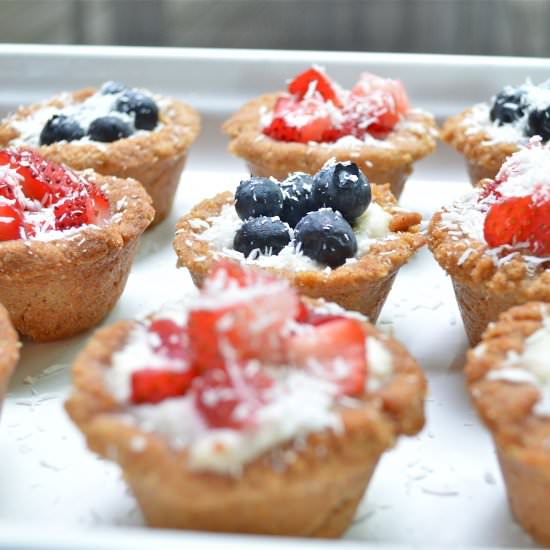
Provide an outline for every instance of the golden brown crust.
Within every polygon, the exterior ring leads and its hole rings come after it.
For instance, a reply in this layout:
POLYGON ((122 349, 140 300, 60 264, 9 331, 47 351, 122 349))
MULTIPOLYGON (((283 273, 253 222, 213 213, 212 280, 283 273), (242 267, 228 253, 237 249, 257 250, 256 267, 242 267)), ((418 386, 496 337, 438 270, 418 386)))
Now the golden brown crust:
POLYGON ((74 391, 66 404, 68 413, 85 435, 92 450, 119 463, 150 525, 159 527, 329 537, 339 536, 350 523, 380 454, 393 444, 399 433, 414 434, 420 430, 424 422, 423 407, 426 385, 423 373, 403 347, 379 333, 370 325, 364 326, 368 335, 382 340, 393 357, 396 372, 390 382, 379 391, 366 395, 357 407, 341 410, 345 431, 340 434, 330 431, 313 434, 307 438, 307 445, 297 450, 292 443, 281 445, 278 456, 293 457, 283 461, 284 469, 273 467, 273 453, 268 452, 245 466, 238 478, 213 473, 192 471, 187 468, 188 451, 171 448, 163 437, 143 431, 122 419, 120 407, 104 387, 104 371, 110 367, 112 352, 123 347, 133 322, 119 322, 111 327, 98 331, 76 359, 73 368, 74 391), (136 437, 145 438, 145 449, 138 453, 132 443, 136 437))
POLYGON ((465 157, 472 185, 476 184, 480 179, 487 178, 494 179, 505 159, 519 149, 516 143, 494 143, 490 136, 482 130, 476 132, 472 132, 471 126, 464 121, 471 116, 472 109, 467 109, 461 113, 450 117, 445 122, 441 130, 441 139, 452 146, 465 157))
POLYGON ((531 302, 511 309, 501 314, 497 322, 490 325, 483 335, 481 344, 474 350, 469 350, 465 370, 468 388, 473 402, 480 416, 493 435, 506 484, 511 507, 519 523, 536 539, 546 545, 550 544, 550 526, 548 522, 547 506, 550 499, 550 450, 548 446, 550 439, 550 418, 533 414, 533 407, 540 397, 538 389, 528 383, 514 383, 502 380, 488 380, 487 375, 504 367, 504 362, 509 352, 521 353, 524 349, 525 339, 542 326, 542 316, 550 316, 550 305, 538 302, 531 302))
POLYGON ((12 326, 6 309, 0 303, 0 409, 1 409, 4 396, 6 392, 9 380, 19 358, 19 343, 16 331, 12 326))
MULTIPOLYGON (((178 182, 185 163, 188 151, 200 131, 200 117, 187 103, 171 99, 162 98, 163 105, 160 111, 160 127, 150 132, 139 132, 129 137, 108 144, 67 142, 55 143, 45 146, 36 147, 37 151, 47 159, 70 166, 77 170, 92 169, 101 174, 115 176, 122 179, 131 178, 136 179, 142 184, 153 199, 156 215, 153 225, 165 218, 171 207, 178 182)), ((0 147, 9 146, 11 141, 20 135, 12 125, 12 121, 24 119, 34 112, 46 106, 62 107, 68 103, 80 103, 96 92, 95 88, 87 88, 73 93, 63 93, 47 101, 19 108, 15 114, 3 120, 0 124, 0 147)))
POLYGON ((399 198, 405 180, 412 171, 412 163, 435 150, 437 131, 432 115, 412 110, 407 114, 404 120, 413 124, 409 125, 404 124, 389 134, 385 141, 388 147, 376 147, 370 146, 346 147, 304 144, 293 142, 279 142, 264 135, 261 130, 260 109, 271 110, 277 98, 281 96, 283 92, 278 92, 259 97, 242 106, 223 126, 223 130, 230 138, 229 151, 237 156, 244 158, 248 164, 252 174, 260 176, 272 176, 282 180, 291 172, 303 172, 314 174, 332 157, 340 161, 350 160, 356 163, 372 182, 390 183, 393 194, 399 198))
POLYGON ((104 190, 109 200, 113 217, 108 224, 99 228, 84 228, 73 236, 50 241, 18 240, 0 242, 0 300, 8 309, 14 325, 19 332, 39 341, 44 341, 64 338, 96 325, 108 314, 118 299, 125 285, 140 236, 154 218, 150 198, 140 184, 135 180, 93 175, 87 172, 84 176, 94 180, 104 190), (118 204, 121 210, 117 212, 118 204))
MULTIPOLYGON (((389 185, 379 186, 371 185, 374 200, 394 216, 391 223, 402 228, 397 239, 377 242, 370 247, 369 252, 355 262, 343 265, 328 272, 321 269, 313 271, 292 271, 270 268, 269 270, 277 275, 285 278, 303 294, 315 298, 322 298, 337 303, 347 309, 359 311, 375 322, 392 285, 398 269, 407 262, 414 252, 425 244, 425 239, 419 232, 419 215, 410 216, 400 211, 394 211, 395 199, 389 190, 389 185), (413 224, 406 227, 405 222, 413 224)), ((174 246, 178 259, 178 267, 187 267, 196 285, 200 286, 218 256, 209 243, 199 237, 205 229, 205 223, 198 227, 195 220, 206 221, 210 218, 219 215, 224 205, 233 203, 233 193, 225 192, 198 204, 178 222, 174 246)))
POLYGON ((489 322, 497 319, 498 315, 512 306, 530 301, 550 301, 550 274, 542 263, 530 270, 520 253, 498 267, 487 253, 487 245, 469 237, 457 227, 450 228, 443 225, 441 212, 437 212, 432 218, 428 231, 428 245, 435 258, 444 270, 451 276, 469 340, 472 345, 478 342, 483 331, 489 322))

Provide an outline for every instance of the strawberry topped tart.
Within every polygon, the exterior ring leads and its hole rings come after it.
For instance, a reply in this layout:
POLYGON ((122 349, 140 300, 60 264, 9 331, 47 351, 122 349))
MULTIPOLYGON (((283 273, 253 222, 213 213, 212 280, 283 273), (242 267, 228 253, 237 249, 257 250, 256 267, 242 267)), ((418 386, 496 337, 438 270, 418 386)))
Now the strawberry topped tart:
POLYGON ((224 130, 231 140, 229 148, 232 153, 245 159, 253 175, 275 177, 282 180, 291 172, 304 172, 312 174, 318 171, 328 159, 353 160, 371 180, 381 184, 390 183, 392 192, 399 198, 405 180, 411 174, 413 162, 431 153, 435 147, 437 132, 433 117, 426 113, 410 108, 405 88, 400 81, 387 79, 365 72, 350 91, 342 88, 319 67, 313 67, 297 76, 289 83, 287 92, 265 95, 246 104, 224 124, 224 130))
POLYGON ((413 359, 399 344, 378 332, 359 315, 351 315, 335 305, 302 301, 287 282, 225 261, 215 265, 200 293, 184 304, 176 304, 143 321, 121 322, 97 332, 74 362, 74 390, 65 407, 84 434, 92 450, 119 463, 149 525, 157 527, 323 537, 337 537, 348 527, 381 453, 393 445, 398 434, 416 434, 422 426, 425 378, 413 359))
POLYGON ((3 401, 8 385, 9 379, 16 365, 19 358, 19 343, 16 331, 13 328, 8 314, 4 307, 0 303, 0 409, 1 411, 3 401))
POLYGON ((191 107, 180 101, 152 94, 146 90, 131 88, 121 83, 107 82, 98 89, 90 88, 71 93, 62 93, 48 101, 21 108, 14 114, 4 119, 0 124, 0 146, 31 148, 47 158, 79 170, 90 168, 101 174, 136 179, 143 185, 152 198, 156 214, 154 222, 159 223, 169 212, 186 159, 188 150, 199 131, 199 116, 191 107))
POLYGON ((313 298, 322 298, 337 303, 343 307, 361 312, 375 322, 399 269, 426 242, 420 231, 421 214, 404 211, 396 206, 394 198, 387 186, 371 185, 356 163, 329 161, 321 170, 312 176, 305 173, 292 173, 282 183, 275 179, 255 176, 241 182, 234 195, 228 191, 200 203, 178 222, 174 245, 178 258, 178 266, 188 268, 195 283, 200 286, 213 263, 220 258, 230 258, 258 269, 268 270, 286 278, 302 293, 313 298))
POLYGON ((545 143, 550 137, 550 80, 537 85, 529 81, 517 87, 507 86, 488 102, 477 104, 457 115, 452 116, 445 122, 441 134, 443 140, 450 144, 465 157, 472 184, 476 184, 481 178, 494 178, 506 158, 528 143, 531 137, 539 135, 545 143))
POLYGON ((429 229, 429 245, 437 261, 451 276, 467 334, 471 343, 477 343, 488 323, 497 319, 499 314, 514 305, 534 300, 550 301, 550 153, 550 146, 541 144, 541 138, 532 138, 528 146, 519 150, 505 161, 494 180, 485 179, 472 191, 434 216, 429 229))
POLYGON ((139 237, 151 221, 153 213, 149 197, 137 181, 100 176, 91 171, 79 173, 45 159, 33 151, 22 149, 0 150, 0 302, 5 305, 17 330, 37 340, 50 340, 69 336, 97 324, 111 309, 124 288, 139 237))

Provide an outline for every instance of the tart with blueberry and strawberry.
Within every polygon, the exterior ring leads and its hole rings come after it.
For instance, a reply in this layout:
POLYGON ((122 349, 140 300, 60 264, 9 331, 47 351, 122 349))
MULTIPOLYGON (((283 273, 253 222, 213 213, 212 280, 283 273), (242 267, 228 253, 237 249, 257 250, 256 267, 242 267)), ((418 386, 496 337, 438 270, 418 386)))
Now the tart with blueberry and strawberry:
POLYGON ((356 164, 349 162, 328 162, 317 174, 294 173, 280 183, 273 178, 253 177, 240 183, 235 194, 227 192, 199 204, 178 222, 174 245, 178 258, 178 267, 188 267, 195 284, 200 285, 214 262, 221 258, 231 258, 258 269, 268 270, 286 278, 304 295, 336 302, 344 308, 359 311, 375 322, 399 269, 426 241, 419 231, 420 214, 408 212, 398 208, 388 186, 371 185, 356 164))
POLYGON ((346 90, 330 79, 322 69, 313 67, 300 74, 291 81, 287 91, 268 94, 248 102, 224 124, 224 131, 231 139, 229 149, 233 154, 244 159, 253 175, 272 176, 281 180, 293 172, 315 173, 331 158, 354 161, 371 180, 381 183, 390 183, 393 194, 399 198, 405 181, 412 171, 413 163, 432 152, 436 144, 437 130, 432 115, 410 107, 405 88, 400 81, 387 79, 365 72, 351 90, 346 90))
POLYGON ((89 88, 71 93, 61 93, 50 100, 25 107, 20 107, 16 113, 4 119, 0 124, 0 147, 22 147, 34 149, 46 158, 79 170, 90 168, 101 174, 138 180, 152 197, 155 214, 153 225, 163 220, 169 213, 189 149, 198 134, 200 125, 198 114, 185 102, 152 94, 147 91, 128 87, 120 83, 107 82, 98 89, 89 88))
POLYGON ((472 345, 477 343, 488 323, 497 319, 498 315, 512 306, 529 301, 550 301, 550 146, 541 144, 540 138, 533 138, 528 146, 511 155, 502 166, 494 180, 486 179, 470 192, 449 206, 445 207, 433 217, 429 230, 429 246, 436 259, 451 277, 467 334, 472 345))
POLYGON ((70 336, 96 325, 108 314, 118 299, 125 285, 140 236, 151 222, 154 214, 150 197, 136 180, 97 175, 93 171, 77 172, 42 157, 30 150, 0 149, 0 301, 6 308, 16 329, 22 334, 40 341, 53 340, 70 336))
POLYGON ((550 495, 550 451, 548 444, 550 429, 550 367, 548 359, 550 346, 550 305, 540 302, 531 302, 513 308, 500 315, 499 319, 486 330, 479 345, 469 352, 465 371, 471 398, 482 420, 491 432, 496 448, 511 508, 516 520, 533 538, 546 547, 550 545, 550 526, 548 522, 550 495))
POLYGON ((441 132, 442 139, 451 145, 459 152, 464 155, 472 184, 477 184, 482 178, 494 178, 507 157, 526 145, 533 136, 540 136, 545 143, 550 137, 550 88, 547 81, 537 85, 529 81, 517 87, 505 86, 490 102, 480 103, 450 118, 445 122, 441 132))
POLYGON ((93 451, 119 463, 149 525, 155 527, 319 537, 337 537, 349 526, 382 451, 392 446, 400 434, 413 435, 422 428, 426 384, 422 371, 401 345, 379 332, 361 316, 348 313, 333 304, 303 302, 287 282, 225 261, 215 266, 199 295, 139 322, 121 322, 97 332, 73 364, 74 389, 65 406, 93 451))
POLYGON ((9 379, 16 365, 19 358, 19 343, 17 334, 12 325, 7 311, 0 303, 0 410, 1 410, 4 397, 7 390, 9 379))

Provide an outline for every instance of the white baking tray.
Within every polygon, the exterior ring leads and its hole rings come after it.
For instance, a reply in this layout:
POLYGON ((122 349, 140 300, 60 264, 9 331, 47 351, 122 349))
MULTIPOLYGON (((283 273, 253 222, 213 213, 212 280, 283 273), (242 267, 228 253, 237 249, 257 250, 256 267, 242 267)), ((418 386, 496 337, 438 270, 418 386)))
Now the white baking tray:
MULTIPOLYGON (((113 79, 188 100, 203 114, 203 132, 192 150, 172 214, 163 224, 146 234, 123 296, 106 322, 144 315, 163 303, 183 296, 193 287, 187 272, 176 269, 171 244, 176 220, 198 200, 235 185, 245 175, 244 164, 226 153, 226 140, 219 130, 221 122, 246 99, 283 87, 284 81, 313 62, 324 65, 332 76, 349 87, 363 69, 404 80, 414 105, 431 110, 440 118, 492 95, 507 83, 520 83, 529 75, 537 82, 549 76, 550 60, 346 53, 23 46, 0 46, 0 115, 12 110, 19 104, 39 100, 63 89, 75 89, 113 79)), ((462 369, 466 341, 449 280, 425 249, 401 270, 378 323, 381 329, 393 331, 426 370, 430 384, 426 428, 419 436, 401 441, 380 463, 354 523, 340 544, 371 549, 379 545, 521 547, 534 546, 512 520, 490 439, 474 415, 463 386, 462 369)), ((147 530, 134 501, 122 482, 117 466, 97 458, 86 449, 81 436, 66 417, 61 404, 69 389, 69 365, 89 334, 58 343, 37 345, 25 341, 20 364, 12 380, 0 427, 0 546, 8 548, 141 549, 160 545, 164 548, 249 548, 260 544, 275 548, 326 548, 333 543, 147 530)), ((426 219, 442 204, 469 189, 460 157, 441 144, 435 154, 419 163, 401 199, 402 206, 422 212, 426 219)))

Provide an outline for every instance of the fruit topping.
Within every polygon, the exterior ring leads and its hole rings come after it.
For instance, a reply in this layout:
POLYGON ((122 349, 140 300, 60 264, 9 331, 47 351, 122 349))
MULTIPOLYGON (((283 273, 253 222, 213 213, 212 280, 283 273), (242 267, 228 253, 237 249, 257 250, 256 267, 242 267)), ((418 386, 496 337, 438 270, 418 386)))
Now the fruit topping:
POLYGON ((352 228, 340 213, 329 208, 324 208, 308 214, 295 227, 295 244, 297 249, 307 256, 321 263, 333 268, 341 265, 349 258, 353 257, 357 251, 357 242, 352 228))
POLYGON ((40 134, 39 141, 40 145, 49 145, 56 142, 65 141, 69 142, 81 139, 85 134, 84 130, 77 121, 65 115, 53 115, 46 123, 40 134))
POLYGON ((193 383, 193 394, 196 407, 210 428, 222 428, 239 429, 255 425, 255 415, 260 408, 270 401, 270 390, 274 381, 265 373, 260 370, 256 364, 252 363, 245 366, 235 364, 229 366, 225 369, 210 369, 193 383))
POLYGON ((500 125, 513 123, 524 115, 526 104, 526 99, 525 92, 520 89, 515 89, 508 87, 503 90, 495 97, 489 113, 490 120, 500 125))
POLYGON ((166 399, 179 396, 184 395, 189 388, 193 380, 194 375, 191 369, 183 371, 152 369, 146 368, 133 372, 131 378, 131 400, 133 404, 158 403, 166 399))
POLYGON ((291 239, 288 225, 283 222, 277 217, 260 216, 256 218, 252 218, 244 222, 235 234, 233 246, 235 250, 239 251, 247 257, 256 249, 260 254, 269 255, 274 255, 279 253, 284 247, 290 243, 291 239))
POLYGON ((291 337, 288 342, 288 355, 290 363, 312 371, 318 376, 334 383, 338 388, 341 394, 352 396, 364 394, 367 375, 365 333, 359 321, 346 318, 333 318, 312 326, 307 330, 301 331, 291 337))
POLYGON ((367 133, 378 138, 385 138, 409 108, 408 100, 403 84, 399 81, 386 79, 364 72, 351 91, 342 89, 323 72, 315 68, 311 68, 297 76, 288 86, 289 95, 281 96, 276 100, 269 123, 263 129, 263 133, 275 140, 291 142, 334 142, 345 136, 353 136, 363 141, 367 133))
POLYGON ((550 138, 550 107, 543 109, 535 109, 530 112, 527 121, 527 135, 532 136, 540 136, 546 143, 550 138))
POLYGON ((328 207, 340 212, 349 223, 353 223, 367 208, 371 200, 371 192, 370 185, 367 179, 354 162, 337 162, 324 167, 314 176, 312 192, 312 199, 317 208, 328 207))
POLYGON ((235 208, 239 216, 243 221, 253 217, 264 216, 278 216, 281 212, 283 205, 283 194, 281 189, 277 182, 269 178, 257 177, 252 177, 248 179, 241 181, 235 193, 235 208))
POLYGON ((114 115, 108 115, 97 118, 91 122, 87 132, 91 140, 102 142, 113 142, 131 135, 132 133, 132 129, 129 124, 119 117, 114 115))
POLYGON ((521 243, 525 243, 529 252, 537 256, 546 256, 550 254, 550 201, 546 197, 533 195, 535 196, 511 197, 492 205, 487 214, 484 224, 484 236, 487 243, 490 247, 497 247, 505 245, 515 245, 521 243))
POLYGON ((111 95, 120 93, 127 90, 127 86, 122 83, 114 81, 108 81, 103 84, 100 89, 100 94, 105 95, 111 95))
POLYGON ((282 189, 283 199, 282 209, 279 215, 282 221, 286 222, 291 227, 295 227, 298 222, 309 212, 314 210, 313 202, 311 199, 311 193, 313 185, 313 179, 310 175, 298 172, 290 175, 280 184, 282 189))
POLYGON ((159 112, 158 107, 152 98, 144 93, 133 90, 127 90, 118 98, 115 104, 115 110, 124 113, 129 114, 134 116, 134 125, 136 129, 149 130, 153 130, 157 125, 159 118, 159 112))
POLYGON ((252 358, 274 361, 280 358, 281 348, 281 329, 287 322, 295 317, 298 307, 298 299, 295 291, 283 283, 261 273, 255 273, 248 276, 247 286, 243 286, 243 275, 238 273, 238 268, 234 268, 230 271, 222 265, 208 280, 197 306, 191 309, 188 320, 188 332, 191 343, 191 354, 193 362, 200 370, 211 368, 223 368, 227 360, 244 361, 252 358))
POLYGON ((32 237, 38 237, 43 233, 54 230, 63 230, 77 228, 86 224, 102 224, 109 216, 109 203, 102 191, 94 185, 62 166, 44 159, 36 153, 25 150, 2 150, 0 154, 0 205, 3 213, 0 217, 0 241, 32 237))

